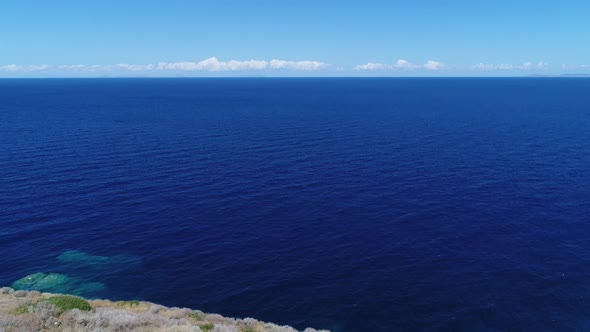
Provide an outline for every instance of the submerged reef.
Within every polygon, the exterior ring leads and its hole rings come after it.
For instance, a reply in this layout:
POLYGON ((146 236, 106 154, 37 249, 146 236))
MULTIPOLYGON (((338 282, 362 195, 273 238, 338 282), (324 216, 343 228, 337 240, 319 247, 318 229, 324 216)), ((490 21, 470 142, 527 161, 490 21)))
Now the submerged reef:
MULTIPOLYGON (((42 292, 71 294, 78 296, 93 298, 104 295, 107 288, 105 284, 80 277, 76 277, 61 273, 52 273, 38 272, 26 276, 14 282, 11 287, 17 290, 39 291, 42 292)), ((104 256, 94 255, 78 250, 68 250, 57 256, 57 260, 62 263, 55 267, 60 271, 70 271, 68 273, 92 275, 101 274, 103 270, 111 274, 115 271, 126 271, 137 268, 141 266, 141 258, 131 255, 124 255, 104 256)))
POLYGON ((57 256, 57 260, 63 263, 75 265, 78 267, 86 267, 96 269, 114 269, 123 268, 128 269, 141 265, 141 260, 138 256, 122 254, 111 256, 106 256, 94 255, 78 250, 68 250, 57 256))
POLYGON ((40 272, 28 275, 14 282, 11 287, 17 290, 23 290, 56 293, 63 293, 81 296, 91 297, 99 295, 106 290, 106 286, 102 283, 89 281, 81 278, 71 277, 64 274, 54 273, 47 273, 40 272))
POLYGON ((87 253, 81 251, 75 250, 67 250, 58 256, 57 259, 62 262, 72 263, 73 262, 91 265, 98 265, 98 266, 106 264, 109 262, 109 257, 105 256, 91 255, 87 253))
MULTIPOLYGON (((170 308, 148 302, 138 301, 123 301, 115 302, 107 300, 87 300, 77 297, 32 291, 16 291, 11 288, 5 287, 0 289, 0 331, 5 332, 30 331, 69 331, 84 332, 99 331, 103 332, 120 331, 146 332, 150 331, 173 332, 299 332, 292 327, 263 322, 250 318, 240 319, 228 318, 215 314, 208 314, 201 311, 182 308, 170 308)), ((325 330, 320 331, 312 328, 307 328, 303 332, 329 332, 325 330)))

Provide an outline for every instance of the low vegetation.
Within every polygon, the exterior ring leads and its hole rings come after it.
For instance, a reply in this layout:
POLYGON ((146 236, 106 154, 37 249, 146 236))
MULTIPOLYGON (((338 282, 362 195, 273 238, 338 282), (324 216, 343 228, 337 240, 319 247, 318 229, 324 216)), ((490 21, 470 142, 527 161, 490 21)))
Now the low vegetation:
POLYGON ((89 302, 81 298, 73 296, 65 295, 61 295, 57 296, 51 297, 45 301, 50 303, 60 310, 65 311, 75 309, 82 311, 88 311, 92 310, 92 308, 89 303, 89 302))
POLYGON ((130 307, 139 306, 140 302, 141 301, 135 300, 131 300, 127 301, 117 301, 116 304, 117 306, 124 307, 130 307))
POLYGON ((204 315, 198 312, 190 312, 192 313, 188 313, 187 316, 195 320, 196 321, 202 321, 204 317, 204 315))
POLYGON ((199 326, 201 330, 201 331, 205 332, 209 332, 213 330, 215 326, 211 323, 207 323, 203 324, 200 324, 199 326))
POLYGON ((32 306, 27 305, 23 305, 16 308, 15 313, 18 314, 24 314, 29 313, 29 308, 32 306))

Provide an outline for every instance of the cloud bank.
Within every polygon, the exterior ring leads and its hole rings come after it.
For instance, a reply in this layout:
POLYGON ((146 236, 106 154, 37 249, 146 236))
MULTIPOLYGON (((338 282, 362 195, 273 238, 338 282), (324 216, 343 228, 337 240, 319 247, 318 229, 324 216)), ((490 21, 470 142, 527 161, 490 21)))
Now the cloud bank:
POLYGON ((173 63, 163 62, 158 63, 156 69, 161 70, 205 71, 210 71, 214 72, 225 71, 269 70, 283 70, 309 71, 325 68, 328 64, 317 61, 291 61, 274 59, 269 61, 263 60, 255 60, 239 61, 235 60, 225 61, 219 61, 216 57, 212 57, 198 62, 177 62, 173 63))
POLYGON ((589 64, 564 64, 551 66, 545 61, 527 61, 520 64, 500 63, 485 63, 481 62, 474 65, 449 65, 433 60, 429 60, 422 64, 418 64, 405 59, 399 59, 392 63, 384 63, 370 62, 346 68, 332 65, 324 62, 308 60, 296 61, 276 59, 268 60, 232 60, 224 61, 215 57, 211 57, 200 61, 170 62, 164 62, 145 64, 133 64, 123 63, 102 65, 74 64, 51 65, 47 64, 38 64, 30 65, 12 64, 0 65, 0 77, 133 77, 139 76, 152 77, 195 76, 236 75, 252 75, 257 73, 270 76, 293 75, 323 75, 330 73, 336 76, 349 75, 366 75, 366 71, 375 73, 370 75, 390 75, 394 73, 404 75, 447 75, 452 74, 460 76, 481 75, 486 76, 536 74, 560 74, 559 70, 563 73, 587 73, 590 68, 589 64))
POLYGON ((535 63, 531 62, 530 60, 519 65, 507 64, 488 64, 480 63, 473 66, 472 65, 472 69, 479 70, 523 70, 540 69, 544 69, 548 67, 547 63, 542 61, 535 63))
POLYGON ((160 62, 156 64, 151 64, 141 65, 124 63, 112 65, 86 65, 82 64, 68 65, 20 65, 12 64, 0 66, 0 71, 15 73, 16 72, 41 72, 45 71, 76 72, 87 72, 91 73, 102 72, 114 72, 118 71, 137 72, 170 71, 189 71, 194 72, 198 71, 215 72, 250 71, 276 70, 299 71, 313 71, 329 67, 329 64, 318 61, 293 61, 274 59, 269 61, 263 60, 251 60, 241 61, 235 60, 221 61, 215 57, 196 62, 160 62))
POLYGON ((29 71, 41 71, 49 69, 52 66, 46 65, 24 65, 8 64, 10 65, 6 65, 0 66, 0 71, 10 72, 29 71))
POLYGON ((374 63, 370 62, 365 64, 355 66, 354 69, 357 70, 367 70, 371 71, 380 70, 414 70, 418 69, 431 70, 439 70, 444 68, 444 65, 440 62, 432 60, 428 60, 427 62, 422 65, 418 65, 408 61, 404 59, 398 59, 394 64, 374 63))

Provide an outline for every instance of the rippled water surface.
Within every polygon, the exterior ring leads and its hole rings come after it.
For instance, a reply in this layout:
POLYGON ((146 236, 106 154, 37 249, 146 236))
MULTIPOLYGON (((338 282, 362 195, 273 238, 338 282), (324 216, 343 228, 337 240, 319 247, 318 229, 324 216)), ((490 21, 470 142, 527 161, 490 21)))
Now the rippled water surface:
POLYGON ((344 331, 389 331, 590 330, 590 79, 49 79, 45 80, 0 80, 0 284, 8 285, 28 274, 43 272, 105 285, 96 296, 120 299, 136 298, 177 306, 186 306, 230 316, 249 316, 302 328, 308 326, 344 331))

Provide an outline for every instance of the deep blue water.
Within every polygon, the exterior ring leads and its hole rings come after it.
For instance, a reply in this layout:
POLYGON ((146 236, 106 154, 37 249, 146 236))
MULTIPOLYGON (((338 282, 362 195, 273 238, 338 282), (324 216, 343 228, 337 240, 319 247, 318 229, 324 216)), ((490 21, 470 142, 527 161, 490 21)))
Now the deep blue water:
POLYGON ((167 305, 185 306, 230 316, 248 316, 302 328, 309 326, 344 331, 517 331, 590 330, 590 79, 440 79, 82 79, 0 80, 0 285, 8 285, 31 272, 58 272, 106 284, 105 298, 149 300, 167 305), (114 264, 106 269, 61 262, 55 258, 70 248, 94 255, 136 257, 135 264, 114 264))

